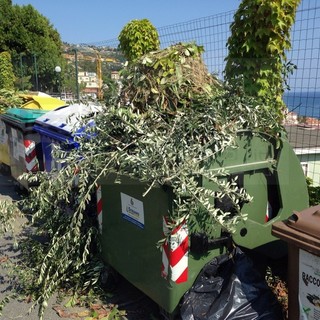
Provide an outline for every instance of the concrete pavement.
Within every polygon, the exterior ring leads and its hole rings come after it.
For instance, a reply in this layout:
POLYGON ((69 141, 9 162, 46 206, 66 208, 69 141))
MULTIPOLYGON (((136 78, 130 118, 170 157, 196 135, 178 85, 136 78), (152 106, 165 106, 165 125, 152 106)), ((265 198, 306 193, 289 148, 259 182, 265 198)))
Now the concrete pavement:
MULTIPOLYGON (((7 234, 4 236, 0 236, 0 301, 12 293, 12 288, 7 275, 8 271, 6 265, 8 262, 19 263, 19 252, 15 249, 13 244, 14 242, 11 234, 7 234)), ((55 298, 52 298, 49 303, 48 307, 45 312, 44 319, 47 320, 76 319, 81 320, 89 316, 89 310, 78 308, 65 308, 61 302, 61 304, 57 303, 55 298)), ((12 300, 7 304, 2 312, 0 319, 7 320, 19 319, 26 320, 37 320, 38 318, 37 309, 33 310, 29 315, 28 312, 32 304, 24 301, 12 300)), ((9 176, 0 174, 0 201, 7 201, 18 200, 22 197, 15 191, 13 179, 9 176)), ((22 227, 27 220, 24 218, 18 218, 15 224, 15 234, 20 240, 23 236, 22 232, 22 227)))

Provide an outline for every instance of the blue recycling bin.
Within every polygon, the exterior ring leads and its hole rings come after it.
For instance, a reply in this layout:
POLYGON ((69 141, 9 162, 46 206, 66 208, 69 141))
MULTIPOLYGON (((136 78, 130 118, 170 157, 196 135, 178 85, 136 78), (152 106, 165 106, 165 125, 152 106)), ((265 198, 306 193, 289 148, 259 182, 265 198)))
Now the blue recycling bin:
POLYGON ((75 136, 80 134, 85 130, 79 123, 81 118, 87 117, 95 114, 101 111, 101 107, 96 105, 73 104, 71 105, 60 107, 47 113, 36 120, 34 126, 34 130, 39 133, 41 139, 43 155, 44 170, 48 172, 55 168, 59 170, 64 164, 55 160, 52 153, 54 144, 66 151, 79 147, 79 143, 74 140, 75 136))

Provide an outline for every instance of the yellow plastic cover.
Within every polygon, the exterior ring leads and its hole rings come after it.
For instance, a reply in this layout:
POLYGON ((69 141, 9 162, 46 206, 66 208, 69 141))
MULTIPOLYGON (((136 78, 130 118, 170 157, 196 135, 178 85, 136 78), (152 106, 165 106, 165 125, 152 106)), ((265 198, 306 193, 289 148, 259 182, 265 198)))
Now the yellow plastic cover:
POLYGON ((35 109, 52 110, 62 106, 66 106, 66 102, 62 100, 53 97, 43 96, 29 95, 31 96, 24 96, 24 98, 31 99, 25 103, 20 107, 22 108, 31 109, 35 109))

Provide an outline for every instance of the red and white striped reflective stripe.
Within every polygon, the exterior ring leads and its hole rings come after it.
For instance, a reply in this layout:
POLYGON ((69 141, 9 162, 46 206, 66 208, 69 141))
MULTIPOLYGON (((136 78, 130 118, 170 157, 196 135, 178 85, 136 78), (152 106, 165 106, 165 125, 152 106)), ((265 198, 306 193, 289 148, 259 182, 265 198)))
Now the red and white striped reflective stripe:
POLYGON ((39 170, 39 166, 38 161, 36 154, 36 145, 34 141, 30 140, 24 140, 25 154, 26 171, 29 172, 34 172, 39 170))
MULTIPOLYGON (((164 278, 168 279, 168 278, 176 283, 180 283, 188 281, 188 257, 189 241, 187 225, 184 221, 180 226, 176 227, 170 234, 168 239, 162 246, 162 271, 161 273, 164 278)), ((163 217, 163 231, 165 235, 168 235, 169 231, 167 220, 163 217)))
POLYGON ((96 193, 97 203, 97 214, 99 226, 100 232, 102 232, 102 197, 101 186, 98 186, 96 193))
POLYGON ((265 223, 266 223, 273 218, 272 215, 272 208, 270 203, 269 202, 268 200, 267 205, 265 219, 265 223))

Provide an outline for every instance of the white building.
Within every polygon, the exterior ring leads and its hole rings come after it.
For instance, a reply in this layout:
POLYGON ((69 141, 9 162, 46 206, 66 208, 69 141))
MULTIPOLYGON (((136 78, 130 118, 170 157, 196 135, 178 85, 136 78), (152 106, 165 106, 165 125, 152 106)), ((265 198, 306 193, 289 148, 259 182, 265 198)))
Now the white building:
POLYGON ((85 88, 82 90, 83 94, 88 95, 94 98, 96 98, 98 94, 99 90, 99 84, 97 74, 94 72, 88 72, 84 71, 78 73, 78 81, 81 86, 81 84, 85 85, 85 88))

